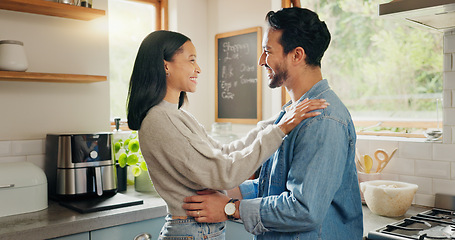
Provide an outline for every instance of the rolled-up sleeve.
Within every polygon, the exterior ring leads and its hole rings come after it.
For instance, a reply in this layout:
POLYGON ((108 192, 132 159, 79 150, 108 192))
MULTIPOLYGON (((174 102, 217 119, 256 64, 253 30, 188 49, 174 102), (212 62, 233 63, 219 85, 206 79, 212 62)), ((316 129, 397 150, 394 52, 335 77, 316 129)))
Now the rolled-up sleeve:
POLYGON ((247 180, 241 184, 239 186, 242 196, 243 199, 250 199, 257 198, 258 194, 258 179, 253 179, 255 180, 247 180))
POLYGON ((261 220, 261 216, 260 211, 262 198, 256 198, 254 199, 245 199, 240 202, 239 210, 240 212, 240 216, 243 222, 245 229, 249 232, 255 235, 256 235, 269 231, 269 230, 265 228, 261 220))
POLYGON ((239 186, 243 199, 240 203, 239 209, 241 218, 243 222, 245 229, 249 232, 256 235, 264 232, 268 231, 264 226, 261 221, 260 210, 262 198, 257 198, 258 194, 258 179, 253 180, 248 180, 243 183, 239 186))

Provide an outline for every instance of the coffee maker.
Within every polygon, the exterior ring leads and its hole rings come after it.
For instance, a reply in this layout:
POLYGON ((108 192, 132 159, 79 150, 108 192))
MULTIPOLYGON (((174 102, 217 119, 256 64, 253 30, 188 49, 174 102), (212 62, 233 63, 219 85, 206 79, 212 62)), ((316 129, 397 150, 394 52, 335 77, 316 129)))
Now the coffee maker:
POLYGON ((48 178, 49 193, 50 197, 55 197, 61 199, 66 199, 83 198, 105 196, 111 196, 117 194, 117 184, 116 169, 111 144, 112 133, 93 133, 91 134, 48 134, 46 138, 46 159, 45 172, 48 178))

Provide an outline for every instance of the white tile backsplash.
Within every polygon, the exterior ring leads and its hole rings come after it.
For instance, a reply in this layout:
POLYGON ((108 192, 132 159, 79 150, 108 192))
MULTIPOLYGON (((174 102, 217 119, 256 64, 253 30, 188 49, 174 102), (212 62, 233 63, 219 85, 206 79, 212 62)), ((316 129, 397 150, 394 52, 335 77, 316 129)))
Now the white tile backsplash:
POLYGON ((416 160, 415 163, 415 170, 416 168, 415 175, 418 176, 434 178, 450 179, 451 175, 451 166, 449 162, 442 161, 420 160, 416 160))
POLYGON ((0 141, 0 156, 7 156, 11 155, 11 141, 0 141))
POLYGON ((399 175, 398 181, 406 182, 408 183, 412 183, 418 185, 418 188, 417 193, 422 194, 430 194, 430 196, 433 192, 432 185, 432 179, 427 177, 421 177, 413 176, 401 175, 400 177, 399 175))
POLYGON ((444 54, 444 64, 443 71, 452 71, 452 53, 446 53, 448 54, 444 54))
POLYGON ((38 140, 30 140, 8 141, 0 141, 0 163, 11 162, 20 162, 27 161, 33 163, 44 170, 45 160, 45 139, 40 139, 38 140))
POLYGON ((452 126, 450 125, 446 125, 444 126, 443 127, 443 143, 446 144, 451 144, 452 142, 452 135, 453 137, 452 130, 452 126))
POLYGON ((17 162, 26 161, 26 156, 6 156, 4 157, 0 157, 0 163, 9 162, 17 162))
MULTIPOLYGON (((455 57, 455 53, 450 54, 452 55, 450 61, 449 59, 450 63, 448 64, 450 64, 452 68, 451 71, 455 71, 455 65, 454 61, 455 57)), ((445 69, 444 71, 446 71, 445 69)), ((448 71, 450 71, 449 69, 448 71)))
POLYGON ((382 180, 387 180, 400 181, 400 175, 396 174, 389 173, 385 172, 382 172, 381 177, 382 180))
POLYGON ((447 108, 452 107, 452 94, 453 96, 452 90, 444 90, 443 93, 443 97, 442 106, 443 108, 447 108))
POLYGON ((362 139, 357 139, 356 143, 356 147, 360 152, 360 150, 365 151, 368 149, 369 149, 369 142, 371 141, 362 139))
POLYGON ((26 155, 39 154, 43 154, 45 153, 44 140, 26 140, 22 141, 14 141, 12 145, 12 154, 15 155, 26 155))
POLYGON ((383 173, 389 173, 403 175, 415 175, 415 160, 402 158, 393 157, 386 166, 383 171, 383 173))
POLYGON ((43 154, 39 155, 29 155, 26 157, 26 161, 29 162, 30 162, 43 169, 45 168, 45 155, 43 154))
POLYGON ((433 194, 439 193, 455 195, 455 180, 449 180, 437 179, 433 179, 433 194))
MULTIPOLYGON (((398 143, 397 141, 393 141, 375 140, 370 140, 369 143, 369 153, 370 153, 372 157, 376 151, 380 149, 383 150, 390 156, 394 149, 397 149, 399 144, 398 143)), ((396 152, 395 155, 398 156, 398 152, 396 152)))
POLYGON ((422 159, 431 159, 432 157, 432 145, 425 142, 399 142, 398 152, 397 153, 400 158, 422 159))
POLYGON ((444 109, 444 121, 443 119, 444 125, 455 125, 455 108, 448 108, 444 109))
POLYGON ((444 81, 443 88, 446 89, 455 89, 455 72, 444 72, 443 75, 444 81))
POLYGON ((448 33, 449 34, 445 34, 444 39, 444 53, 454 53, 455 51, 455 35, 448 33))
POLYGON ((414 200, 414 204, 426 206, 434 206, 435 197, 434 195, 422 194, 416 194, 414 200))
POLYGON ((446 144, 434 143, 433 146, 433 158, 434 160, 438 160, 455 161, 455 145, 451 144, 446 144))
POLYGON ((455 162, 452 162, 451 165, 451 179, 454 180, 455 180, 455 162))

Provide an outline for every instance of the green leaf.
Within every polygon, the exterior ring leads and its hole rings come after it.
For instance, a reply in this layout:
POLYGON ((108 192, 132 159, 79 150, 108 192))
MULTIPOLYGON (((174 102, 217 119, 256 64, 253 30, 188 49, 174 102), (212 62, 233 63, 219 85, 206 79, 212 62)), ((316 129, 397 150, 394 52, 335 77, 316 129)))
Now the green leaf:
POLYGON ((120 167, 124 168, 126 166, 127 162, 127 155, 126 153, 122 153, 119 157, 118 162, 120 167))
POLYGON ((130 166, 136 165, 138 162, 138 156, 135 154, 131 154, 133 155, 129 155, 127 158, 127 164, 130 166))
POLYGON ((129 150, 132 152, 138 152, 140 147, 139 145, 139 141, 137 140, 131 140, 128 145, 129 150))

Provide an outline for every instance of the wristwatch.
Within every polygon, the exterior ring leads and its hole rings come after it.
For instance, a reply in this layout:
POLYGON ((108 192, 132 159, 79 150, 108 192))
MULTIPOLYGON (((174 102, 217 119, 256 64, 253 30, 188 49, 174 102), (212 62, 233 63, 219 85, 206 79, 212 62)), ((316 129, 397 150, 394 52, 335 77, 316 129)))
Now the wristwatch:
POLYGON ((231 198, 227 204, 226 204, 224 209, 226 216, 227 214, 228 219, 233 220, 237 220, 239 219, 234 217, 234 216, 236 209, 235 202, 239 201, 240 200, 236 199, 231 198))

